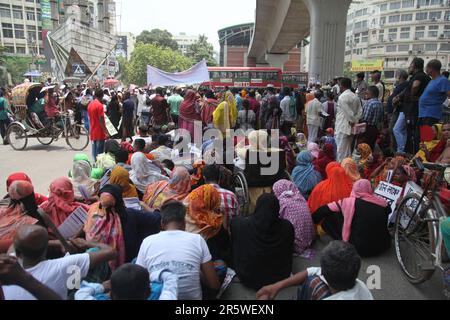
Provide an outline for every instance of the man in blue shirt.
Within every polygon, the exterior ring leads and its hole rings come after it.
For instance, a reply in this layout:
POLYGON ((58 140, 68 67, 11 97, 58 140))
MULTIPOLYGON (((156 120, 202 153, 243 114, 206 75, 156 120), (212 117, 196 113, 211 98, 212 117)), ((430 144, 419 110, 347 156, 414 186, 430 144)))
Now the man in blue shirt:
POLYGON ((239 89, 235 88, 233 91, 234 95, 235 93, 236 106, 239 112, 243 110, 243 100, 240 93, 239 89))
POLYGON ((360 138, 357 143, 365 143, 369 145, 373 150, 379 135, 379 130, 382 125, 384 113, 383 105, 379 99, 379 95, 380 95, 378 87, 374 86, 370 86, 367 90, 365 95, 366 103, 363 108, 363 115, 360 123, 366 123, 367 126, 366 131, 360 138))
POLYGON ((450 97, 450 81, 441 74, 442 63, 438 60, 431 60, 427 65, 426 70, 427 74, 432 78, 419 101, 419 121, 421 137, 422 142, 426 142, 431 141, 434 137, 432 126, 442 120, 443 113, 443 109, 442 107, 447 97, 450 97))

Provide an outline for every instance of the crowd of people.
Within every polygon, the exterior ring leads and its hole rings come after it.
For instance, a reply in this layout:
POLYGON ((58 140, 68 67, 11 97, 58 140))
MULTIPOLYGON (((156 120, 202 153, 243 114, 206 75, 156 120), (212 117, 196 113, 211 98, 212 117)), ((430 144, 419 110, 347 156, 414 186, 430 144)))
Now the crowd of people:
MULTIPOLYGON (((383 182, 404 188, 411 182, 423 187, 421 175, 413 159, 450 165, 450 124, 443 119, 443 111, 450 95, 450 82, 441 72, 441 62, 432 59, 425 68, 423 60, 415 58, 408 72, 399 69, 395 90, 389 96, 378 71, 371 74, 373 84, 366 83, 364 74, 358 74, 355 84, 350 78, 340 78, 325 86, 313 85, 306 90, 277 89, 270 85, 264 90, 226 88, 222 90, 182 88, 115 92, 99 89, 61 88, 61 107, 74 110, 77 120, 89 130, 92 143, 92 157, 79 153, 68 166, 68 176, 49 181, 49 195, 41 195, 35 191, 30 177, 24 171, 7 176, 7 194, 0 204, 0 291, 4 299, 151 300, 190 300, 215 299, 227 274, 233 269, 243 285, 257 291, 256 299, 275 299, 279 292, 287 287, 298 286, 298 300, 330 300, 374 299, 366 285, 358 279, 362 258, 380 256, 389 250, 392 243, 389 217, 393 212, 387 200, 375 194, 376 187, 383 182), (293 275, 293 257, 304 254, 318 238, 326 235, 334 240, 321 252, 320 266, 293 275), (265 167, 262 163, 250 163, 252 152, 280 154, 282 161, 277 174, 268 176, 252 169, 265 167), (76 235, 65 239, 59 230, 81 208, 87 215, 76 235), (234 180, 239 172, 244 174, 248 183, 250 203, 246 213, 234 180), (197 126, 203 131, 214 128, 219 134, 205 137, 201 145, 185 136, 176 135, 176 128, 183 129, 194 137, 197 126), (71 265, 80 271, 80 287, 67 288, 71 265), (241 140, 229 134, 233 128, 248 131, 247 137, 241 140), (107 119, 114 125, 116 134, 112 136, 107 119)), ((58 98, 50 89, 39 99, 47 118, 52 118, 58 98)), ((439 185, 442 203, 449 208, 449 184, 439 185)), ((449 219, 441 225, 446 245, 450 250, 449 219)), ((449 270, 445 274, 448 286, 449 270)))

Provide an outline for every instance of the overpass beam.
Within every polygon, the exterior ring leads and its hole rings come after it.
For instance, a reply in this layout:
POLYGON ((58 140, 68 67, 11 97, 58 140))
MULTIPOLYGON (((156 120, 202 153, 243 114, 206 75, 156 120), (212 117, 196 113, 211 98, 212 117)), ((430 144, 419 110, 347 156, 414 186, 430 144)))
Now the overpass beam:
POLYGON ((351 0, 305 0, 309 8, 311 20, 311 38, 309 67, 310 79, 323 83, 343 74, 345 53, 345 43, 347 16, 351 0))
POLYGON ((270 67, 282 69, 284 72, 284 64, 287 62, 289 58, 289 54, 266 54, 265 56, 265 60, 269 63, 270 67))

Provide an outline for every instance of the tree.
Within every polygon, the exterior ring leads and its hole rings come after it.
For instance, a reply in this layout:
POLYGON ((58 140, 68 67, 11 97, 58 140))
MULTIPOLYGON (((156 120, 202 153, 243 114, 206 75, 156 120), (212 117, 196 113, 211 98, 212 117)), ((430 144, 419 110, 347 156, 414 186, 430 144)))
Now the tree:
POLYGON ((197 41, 191 45, 188 49, 187 56, 192 58, 196 63, 204 59, 207 61, 208 66, 215 66, 218 64, 214 58, 214 49, 213 45, 208 42, 208 38, 204 35, 201 35, 197 41))
POLYGON ((140 42, 146 44, 154 44, 163 47, 169 48, 173 50, 178 50, 178 44, 173 38, 172 34, 166 30, 154 29, 150 31, 145 30, 136 38, 136 42, 140 42))
POLYGON ((180 72, 188 69, 193 65, 193 61, 189 58, 182 55, 180 52, 167 48, 160 47, 154 44, 148 44, 138 43, 133 53, 129 62, 125 64, 124 71, 124 82, 131 84, 135 84, 139 86, 143 86, 147 84, 147 64, 167 72, 180 72))
POLYGON ((24 79, 24 78, 23 74, 27 72, 32 61, 33 60, 29 57, 21 57, 9 56, 4 58, 5 62, 4 64, 6 68, 6 70, 10 73, 12 80, 13 83, 22 83, 24 79))

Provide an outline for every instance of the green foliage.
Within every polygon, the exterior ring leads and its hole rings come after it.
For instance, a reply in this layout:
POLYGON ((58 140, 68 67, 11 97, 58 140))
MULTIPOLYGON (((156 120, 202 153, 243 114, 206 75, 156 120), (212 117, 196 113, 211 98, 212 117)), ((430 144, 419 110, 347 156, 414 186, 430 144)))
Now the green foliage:
POLYGON ((163 47, 169 48, 173 50, 178 50, 178 46, 177 42, 173 39, 172 34, 166 30, 154 29, 150 31, 145 30, 136 38, 136 42, 140 42, 146 44, 154 44, 163 47))
POLYGON ((7 71, 11 74, 12 82, 17 84, 18 83, 22 83, 24 79, 23 73, 24 74, 27 72, 32 61, 33 60, 29 57, 10 57, 8 56, 3 59, 5 60, 4 65, 5 66, 7 71))
POLYGON ((129 62, 124 65, 124 82, 130 84, 135 84, 139 86, 143 86, 147 85, 147 65, 150 65, 167 72, 180 72, 189 69, 193 64, 193 60, 184 56, 180 53, 169 48, 159 47, 153 44, 148 44, 138 43, 136 46, 129 62))
POLYGON ((217 62, 214 58, 214 50, 213 45, 208 42, 208 38, 204 35, 199 36, 199 40, 192 44, 189 48, 187 54, 187 56, 192 58, 195 62, 198 62, 204 59, 207 61, 208 66, 217 66, 217 62))
POLYGON ((4 53, 5 49, 4 47, 0 45, 0 65, 1 65, 5 62, 5 58, 4 53))

